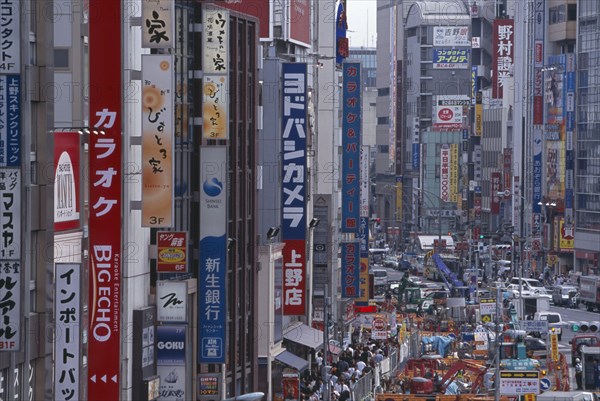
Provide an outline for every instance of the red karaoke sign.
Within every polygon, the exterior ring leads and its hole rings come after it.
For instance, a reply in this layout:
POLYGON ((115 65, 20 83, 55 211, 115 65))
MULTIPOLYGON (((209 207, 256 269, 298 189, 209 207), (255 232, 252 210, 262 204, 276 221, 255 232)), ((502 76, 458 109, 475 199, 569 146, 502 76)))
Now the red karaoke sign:
POLYGON ((119 400, 120 336, 121 230, 122 191, 121 186, 121 97, 122 93, 121 76, 121 0, 116 0, 89 1, 89 55, 90 107, 89 116, 92 132, 89 143, 89 253, 90 257, 89 278, 89 302, 88 401, 119 400))

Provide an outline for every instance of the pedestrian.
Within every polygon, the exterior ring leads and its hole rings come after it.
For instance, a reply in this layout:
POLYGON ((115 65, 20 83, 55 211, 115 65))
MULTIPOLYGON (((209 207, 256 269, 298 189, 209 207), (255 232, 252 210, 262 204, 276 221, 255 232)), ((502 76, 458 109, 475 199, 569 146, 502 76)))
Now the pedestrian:
POLYGON ((576 358, 575 363, 576 361, 575 368, 575 375, 577 387, 577 390, 583 390, 582 380, 583 376, 583 370, 581 362, 579 358, 576 358))

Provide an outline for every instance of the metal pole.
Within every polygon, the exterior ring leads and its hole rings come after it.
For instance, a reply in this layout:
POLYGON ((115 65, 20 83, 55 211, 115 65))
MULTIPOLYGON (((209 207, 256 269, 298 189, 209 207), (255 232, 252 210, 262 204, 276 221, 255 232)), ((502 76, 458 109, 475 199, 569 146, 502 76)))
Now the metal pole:
POLYGON ((499 280, 496 283, 497 286, 496 301, 495 332, 496 349, 495 362, 495 374, 494 385, 495 389, 494 394, 494 401, 500 401, 500 343, 499 328, 500 306, 501 298, 502 294, 500 286, 501 284, 499 280))
POLYGON ((328 346, 329 342, 328 337, 329 327, 328 329, 329 321, 329 307, 330 301, 328 295, 328 289, 326 284, 324 292, 324 320, 323 343, 323 361, 321 366, 322 370, 323 388, 323 401, 329 401, 330 399, 329 381, 327 377, 327 368, 328 350, 328 346))

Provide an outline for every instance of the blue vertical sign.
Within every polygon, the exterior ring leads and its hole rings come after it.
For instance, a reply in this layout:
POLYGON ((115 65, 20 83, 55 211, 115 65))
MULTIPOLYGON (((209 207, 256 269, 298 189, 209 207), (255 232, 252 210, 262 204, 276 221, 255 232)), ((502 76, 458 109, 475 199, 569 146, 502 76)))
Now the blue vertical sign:
POLYGON ((342 118, 342 214, 341 231, 348 233, 358 233, 360 212, 360 156, 361 134, 361 63, 343 63, 342 118))
POLYGON ((20 139, 21 135, 20 116, 20 75, 2 75, 0 78, 0 167, 20 167, 21 163, 20 156, 20 139))
POLYGON ((200 203, 200 263, 198 275, 198 359, 199 363, 225 363, 226 339, 226 302, 227 298, 226 289, 226 274, 227 268, 226 259, 227 237, 226 233, 227 215, 227 148, 223 146, 211 146, 200 148, 200 168, 201 180, 200 203))
POLYGON ((420 169, 420 144, 418 143, 413 143, 412 146, 412 167, 413 171, 419 171, 420 169))
POLYGON ((360 244, 357 242, 343 242, 340 244, 341 248, 341 264, 342 262, 341 271, 342 275, 341 279, 342 287, 342 298, 356 298, 360 297, 360 244))

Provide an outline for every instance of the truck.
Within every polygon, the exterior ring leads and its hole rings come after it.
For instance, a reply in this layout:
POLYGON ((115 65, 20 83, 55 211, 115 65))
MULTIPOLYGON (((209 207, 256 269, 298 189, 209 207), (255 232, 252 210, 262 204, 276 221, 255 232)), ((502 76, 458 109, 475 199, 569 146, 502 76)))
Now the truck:
POLYGON ((545 391, 545 392, 537 396, 537 401, 594 401, 594 397, 593 393, 589 392, 577 391, 545 391))
POLYGON ((580 276, 580 301, 586 306, 587 310, 591 312, 595 309, 600 310, 600 276, 580 276))
POLYGON ((517 313, 518 318, 521 320, 532 320, 532 318, 536 312, 544 312, 549 311, 550 305, 550 298, 546 296, 535 296, 531 296, 515 297, 512 301, 517 313))

